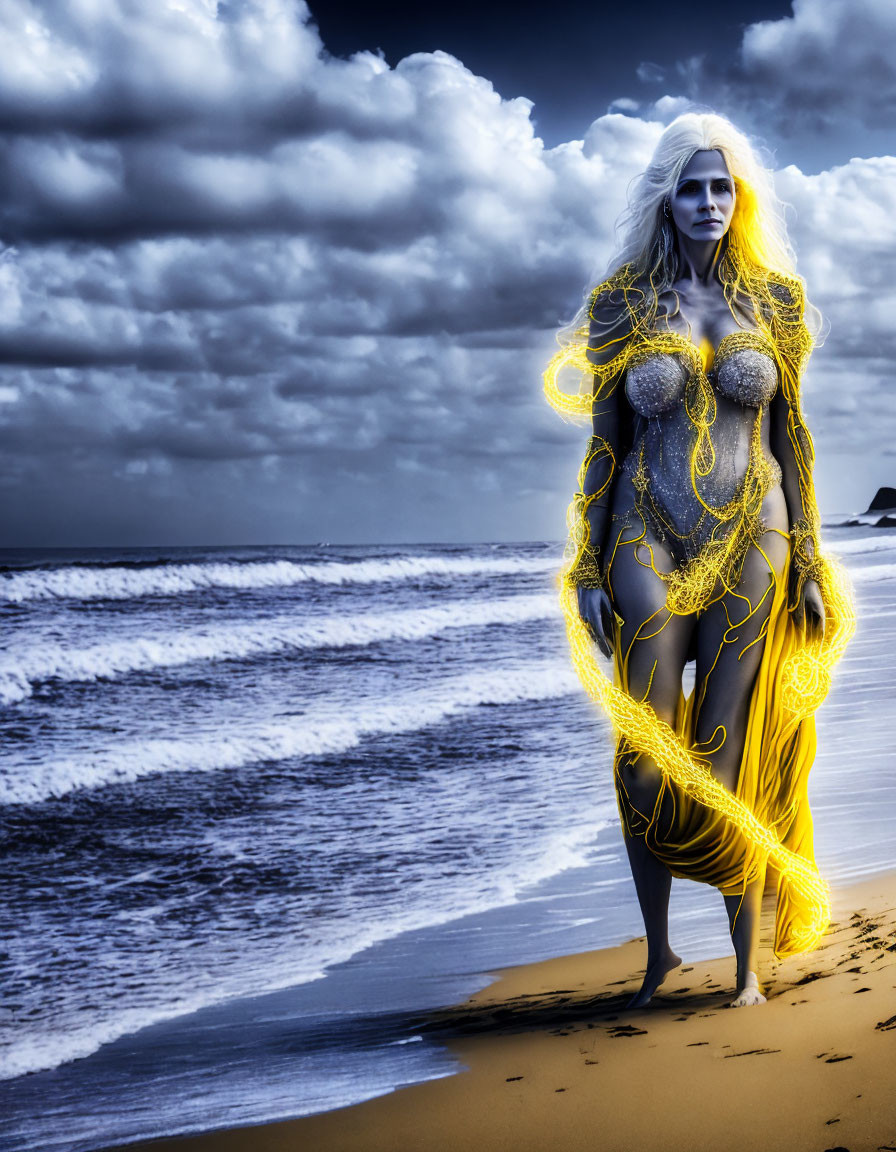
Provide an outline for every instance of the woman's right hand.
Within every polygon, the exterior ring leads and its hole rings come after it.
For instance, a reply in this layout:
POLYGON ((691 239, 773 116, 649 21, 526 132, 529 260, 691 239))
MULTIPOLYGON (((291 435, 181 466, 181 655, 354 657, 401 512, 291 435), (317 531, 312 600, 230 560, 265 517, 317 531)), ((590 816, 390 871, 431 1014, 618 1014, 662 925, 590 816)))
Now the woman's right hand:
POLYGON ((604 656, 608 658, 612 656, 615 636, 614 621, 614 613, 610 599, 606 591, 601 588, 587 588, 579 586, 577 590, 578 609, 581 617, 588 627, 593 639, 604 656))

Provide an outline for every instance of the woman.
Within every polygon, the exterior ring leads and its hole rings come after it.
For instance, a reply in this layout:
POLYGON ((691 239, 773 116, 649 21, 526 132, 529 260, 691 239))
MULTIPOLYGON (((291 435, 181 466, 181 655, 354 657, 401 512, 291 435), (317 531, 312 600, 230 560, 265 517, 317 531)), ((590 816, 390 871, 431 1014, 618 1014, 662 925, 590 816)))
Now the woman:
POLYGON ((806 784, 815 749, 814 711, 826 694, 832 670, 855 626, 843 569, 820 552, 819 520, 812 478, 814 452, 800 407, 799 379, 813 340, 806 322, 807 308, 772 186, 745 137, 720 115, 686 113, 667 127, 629 205, 627 236, 606 280, 595 288, 545 375, 547 399, 564 415, 590 415, 593 428, 570 513, 570 548, 561 588, 573 658, 587 691, 608 710, 617 734, 614 779, 629 860, 648 938, 647 971, 631 1007, 645 1005, 669 971, 681 962, 668 944, 668 902, 672 875, 710 882, 724 894, 736 958, 736 1007, 764 1002, 757 972, 759 913, 768 864, 778 875, 775 953, 780 956, 814 947, 830 920, 827 889, 814 866, 806 784), (584 373, 579 396, 559 390, 556 375, 570 365, 584 373), (613 684, 600 672, 592 644, 614 660, 613 684), (696 660, 694 691, 685 696, 681 674, 688 660, 696 660))

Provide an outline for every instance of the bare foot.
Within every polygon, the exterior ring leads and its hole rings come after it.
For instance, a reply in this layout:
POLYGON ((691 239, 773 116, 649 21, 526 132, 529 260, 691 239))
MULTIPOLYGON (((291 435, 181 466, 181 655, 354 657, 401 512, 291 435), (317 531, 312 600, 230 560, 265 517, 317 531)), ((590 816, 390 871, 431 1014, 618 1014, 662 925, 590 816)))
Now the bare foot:
POLYGON ((766 997, 762 994, 756 974, 750 970, 747 974, 743 987, 738 990, 738 994, 729 1006, 733 1007, 752 1006, 766 1002, 766 997))
POLYGON ((648 968, 639 992, 626 1004, 626 1009, 635 1009, 645 1006, 650 1000, 669 972, 681 964, 681 958, 668 949, 655 961, 648 968))

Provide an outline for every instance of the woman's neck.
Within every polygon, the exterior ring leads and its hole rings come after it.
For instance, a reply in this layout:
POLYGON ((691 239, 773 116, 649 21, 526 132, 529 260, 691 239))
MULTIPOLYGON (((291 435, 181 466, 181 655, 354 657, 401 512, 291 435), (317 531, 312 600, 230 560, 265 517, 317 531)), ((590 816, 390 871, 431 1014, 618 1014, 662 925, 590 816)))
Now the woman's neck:
POLYGON ((713 281, 718 281, 717 272, 723 245, 718 241, 695 241, 679 234, 680 270, 679 280, 691 280, 704 287, 709 287, 713 281))

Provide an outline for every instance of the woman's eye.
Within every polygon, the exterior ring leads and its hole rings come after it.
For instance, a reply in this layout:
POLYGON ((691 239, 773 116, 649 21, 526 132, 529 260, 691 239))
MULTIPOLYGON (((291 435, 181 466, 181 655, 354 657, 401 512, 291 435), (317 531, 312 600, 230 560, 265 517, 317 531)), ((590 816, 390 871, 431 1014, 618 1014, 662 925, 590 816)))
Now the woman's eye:
MULTIPOLYGON (((698 192, 698 185, 694 182, 687 182, 679 187, 678 192, 679 195, 689 195, 698 192)), ((716 192, 730 192, 730 184, 726 181, 719 181, 713 183, 713 190, 716 192)))

